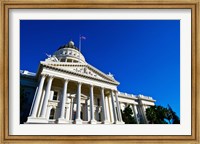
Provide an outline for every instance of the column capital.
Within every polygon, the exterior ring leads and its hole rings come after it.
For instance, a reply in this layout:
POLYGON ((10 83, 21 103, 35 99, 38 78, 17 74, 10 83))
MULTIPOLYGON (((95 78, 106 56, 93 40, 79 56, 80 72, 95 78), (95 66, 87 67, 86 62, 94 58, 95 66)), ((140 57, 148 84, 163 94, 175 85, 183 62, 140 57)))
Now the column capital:
POLYGON ((105 91, 104 87, 101 87, 101 92, 103 95, 105 91))
POLYGON ((117 94, 117 90, 113 89, 110 90, 111 92, 112 93, 115 95, 117 94))
POLYGON ((79 85, 82 85, 82 82, 77 81, 76 83, 79 85))
POLYGON ((47 74, 41 73, 40 75, 43 77, 47 77, 47 74))
POLYGON ((50 74, 48 74, 46 75, 50 78, 48 79, 54 79, 56 77, 50 74))
POLYGON ((69 79, 67 78, 63 78, 64 83, 65 82, 69 82, 69 79))
POLYGON ((102 91, 103 89, 104 91, 105 87, 101 87, 100 87, 102 91))
POLYGON ((117 90, 113 90, 113 91, 117 96, 119 93, 119 91, 117 90))
POLYGON ((90 87, 94 87, 94 85, 93 84, 89 84, 90 87))

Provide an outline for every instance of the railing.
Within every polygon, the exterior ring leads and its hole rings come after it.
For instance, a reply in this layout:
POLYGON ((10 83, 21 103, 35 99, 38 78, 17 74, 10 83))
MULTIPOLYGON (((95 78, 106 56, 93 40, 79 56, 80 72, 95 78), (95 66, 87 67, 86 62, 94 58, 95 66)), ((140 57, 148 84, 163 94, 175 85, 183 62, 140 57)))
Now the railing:
POLYGON ((148 96, 140 95, 138 95, 139 98, 143 98, 153 100, 153 98, 148 96))
POLYGON ((118 92, 120 95, 125 96, 138 98, 136 97, 141 98, 143 98, 153 100, 153 98, 148 96, 145 96, 140 94, 137 96, 132 94, 128 94, 123 92, 118 92))
POLYGON ((124 92, 119 92, 119 94, 124 96, 135 97, 136 99, 136 96, 132 94, 122 93, 124 92))
POLYGON ((26 70, 20 70, 20 74, 24 75, 35 76, 36 74, 32 72, 30 72, 26 70))

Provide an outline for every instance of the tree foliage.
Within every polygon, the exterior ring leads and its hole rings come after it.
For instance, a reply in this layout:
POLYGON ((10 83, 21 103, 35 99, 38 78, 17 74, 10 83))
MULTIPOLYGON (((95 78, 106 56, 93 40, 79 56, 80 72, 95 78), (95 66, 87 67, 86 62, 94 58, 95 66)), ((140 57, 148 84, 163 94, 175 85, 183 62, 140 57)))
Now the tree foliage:
POLYGON ((25 115, 25 111, 26 107, 25 108, 26 104, 25 106, 27 99, 25 93, 25 89, 22 87, 20 87, 20 123, 22 123, 26 121, 26 117, 23 115, 25 115))
POLYGON ((122 116, 122 118, 126 125, 127 124, 136 124, 137 123, 133 115, 133 112, 131 108, 130 109, 130 105, 128 105, 122 112, 121 110, 122 116))
POLYGON ((162 106, 158 106, 154 105, 156 106, 151 106, 151 107, 146 109, 146 116, 150 124, 168 124, 166 123, 171 124, 180 124, 180 120, 179 118, 169 105, 168 104, 168 108, 166 108, 162 106))

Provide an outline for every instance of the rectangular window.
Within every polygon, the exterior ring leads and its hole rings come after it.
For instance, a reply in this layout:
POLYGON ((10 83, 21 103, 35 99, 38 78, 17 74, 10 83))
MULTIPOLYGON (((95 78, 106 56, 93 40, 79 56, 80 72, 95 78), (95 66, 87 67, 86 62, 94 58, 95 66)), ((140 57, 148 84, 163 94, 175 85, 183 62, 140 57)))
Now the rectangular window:
POLYGON ((97 105, 100 106, 100 100, 101 99, 97 98, 97 105))
POLYGON ((58 98, 58 92, 55 91, 53 96, 53 100, 57 100, 58 98))

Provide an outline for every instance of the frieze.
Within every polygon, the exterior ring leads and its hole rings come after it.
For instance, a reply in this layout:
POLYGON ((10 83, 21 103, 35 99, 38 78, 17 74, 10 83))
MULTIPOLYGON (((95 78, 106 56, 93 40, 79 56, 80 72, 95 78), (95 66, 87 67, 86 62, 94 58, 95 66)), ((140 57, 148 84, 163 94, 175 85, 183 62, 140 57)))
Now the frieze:
POLYGON ((99 77, 99 76, 92 72, 92 71, 85 67, 81 68, 75 68, 72 70, 78 73, 84 74, 95 77, 99 77))

